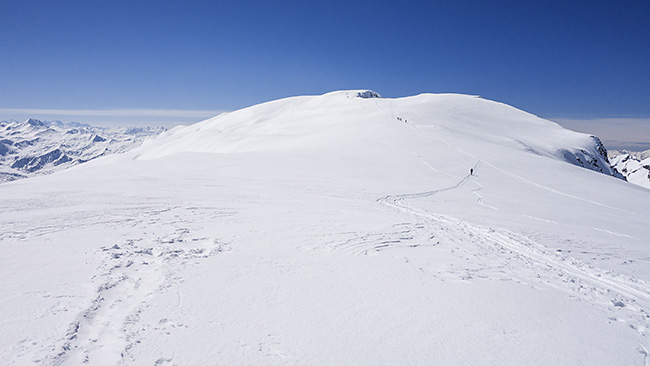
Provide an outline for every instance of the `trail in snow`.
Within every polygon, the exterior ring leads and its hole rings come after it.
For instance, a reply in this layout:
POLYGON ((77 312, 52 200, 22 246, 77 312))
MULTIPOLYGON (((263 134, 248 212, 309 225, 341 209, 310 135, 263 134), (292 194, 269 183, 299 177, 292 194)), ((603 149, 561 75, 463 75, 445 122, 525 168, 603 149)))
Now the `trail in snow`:
POLYGON ((639 215, 637 213, 624 210, 614 207, 592 200, 587 199, 559 191, 556 189, 545 186, 531 181, 525 178, 511 172, 503 169, 488 161, 482 160, 470 153, 451 143, 447 140, 439 136, 433 134, 427 131, 416 124, 408 122, 406 122, 407 125, 416 130, 432 138, 442 142, 450 148, 457 151, 462 154, 476 160, 480 160, 479 163, 485 162, 485 164, 510 177, 526 183, 541 189, 543 189, 562 196, 592 204, 614 210, 624 212, 627 214, 639 215))
POLYGON ((477 182, 473 182, 477 187, 478 188, 472 190, 472 193, 478 197, 477 199, 477 203, 491 209, 497 211, 501 211, 498 208, 484 203, 484 197, 478 192, 483 189, 483 185, 477 182))
POLYGON ((470 176, 471 175, 467 175, 459 182, 456 185, 449 187, 424 192, 409 194, 398 195, 392 196, 385 196, 379 200, 400 200, 429 197, 439 193, 451 190, 458 188, 467 182, 470 176))
MULTIPOLYGON (((98 273, 92 279, 92 284, 96 286, 95 294, 86 308, 78 314, 73 322, 68 326, 65 336, 53 345, 55 353, 43 360, 47 364, 55 365, 70 364, 120 364, 138 361, 131 356, 133 348, 146 339, 146 332, 165 332, 170 327, 184 326, 167 319, 160 319, 159 324, 148 324, 141 321, 142 314, 150 306, 154 297, 183 281, 181 274, 183 268, 229 249, 228 245, 216 239, 193 236, 190 229, 178 228, 164 235, 150 239, 141 238, 125 240, 108 247, 101 247, 97 254, 105 258, 98 269, 98 273)), ((178 306, 182 303, 179 295, 178 306)))
MULTIPOLYGON (((574 296, 598 303, 607 308, 611 319, 628 323, 631 328, 636 330, 649 345, 650 315, 646 309, 650 309, 650 286, 641 280, 604 270, 588 265, 566 255, 549 252, 545 247, 522 235, 510 232, 477 225, 446 215, 429 212, 410 205, 406 201, 429 197, 444 192, 457 189, 464 185, 473 175, 467 175, 451 186, 423 192, 389 195, 379 198, 378 202, 403 212, 414 215, 433 225, 454 233, 453 236, 459 236, 472 243, 477 244, 483 249, 512 261, 522 262, 527 266, 532 266, 546 275, 537 274, 537 278, 545 280, 547 285, 562 288, 574 296)), ((598 202, 567 194, 531 181, 486 162, 487 165, 508 176, 563 196, 604 207, 621 210, 598 202)), ((411 127, 445 144, 450 148, 475 159, 474 155, 466 152, 439 136, 433 135, 416 125, 405 121, 411 127)), ((471 192, 478 197, 477 203, 498 210, 483 203, 484 197, 478 193, 483 187, 479 182, 473 182, 479 187, 471 192)), ((475 175, 484 161, 479 160, 473 169, 475 175)), ((628 237, 627 235, 607 232, 616 235, 628 237)), ((641 350, 647 349, 641 344, 641 350)))
MULTIPOLYGON (((481 249, 505 258, 509 261, 520 261, 526 266, 531 266, 541 273, 536 276, 548 285, 564 289, 574 296, 598 303, 608 308, 611 315, 610 319, 628 323, 630 327, 638 331, 647 342, 649 341, 647 332, 650 328, 650 315, 646 309, 650 309, 650 286, 640 280, 600 269, 583 263, 566 255, 550 252, 541 245, 522 235, 510 232, 477 225, 450 216, 425 211, 410 205, 405 201, 428 197, 443 192, 459 188, 472 176, 468 175, 452 186, 426 192, 388 195, 378 199, 379 203, 423 219, 431 226, 442 228, 453 236, 463 238, 462 242, 469 242, 480 245, 481 249)), ((474 169, 476 173, 479 162, 474 169)))

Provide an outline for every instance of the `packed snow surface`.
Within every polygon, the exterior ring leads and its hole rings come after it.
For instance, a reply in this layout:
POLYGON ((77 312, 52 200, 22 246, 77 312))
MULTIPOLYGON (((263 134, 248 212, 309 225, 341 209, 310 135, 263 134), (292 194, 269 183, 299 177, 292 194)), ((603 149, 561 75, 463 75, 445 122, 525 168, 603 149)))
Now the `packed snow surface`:
POLYGON ((165 365, 645 365, 649 364, 650 254, 647 225, 650 221, 650 191, 615 178, 598 141, 503 104, 470 96, 446 94, 390 99, 362 90, 283 99, 224 114, 191 126, 173 129, 125 154, 108 156, 54 174, 0 184, 0 293, 0 358, 4 364, 80 365, 165 365))

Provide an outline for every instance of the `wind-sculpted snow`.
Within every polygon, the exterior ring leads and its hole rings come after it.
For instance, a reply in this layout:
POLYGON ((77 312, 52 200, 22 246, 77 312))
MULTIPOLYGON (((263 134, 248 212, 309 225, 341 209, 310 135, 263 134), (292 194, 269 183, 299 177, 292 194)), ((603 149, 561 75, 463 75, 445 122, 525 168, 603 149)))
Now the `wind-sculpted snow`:
POLYGON ((397 99, 356 97, 359 91, 341 91, 314 97, 295 97, 225 114, 189 127, 174 129, 130 152, 105 157, 50 175, 0 185, 0 292, 0 358, 7 364, 73 365, 209 364, 324 365, 480 364, 487 365, 647 365, 650 346, 650 250, 646 233, 650 215, 650 193, 622 180, 565 160, 567 150, 589 165, 591 156, 600 159, 596 141, 505 105, 470 96, 428 95, 397 99))

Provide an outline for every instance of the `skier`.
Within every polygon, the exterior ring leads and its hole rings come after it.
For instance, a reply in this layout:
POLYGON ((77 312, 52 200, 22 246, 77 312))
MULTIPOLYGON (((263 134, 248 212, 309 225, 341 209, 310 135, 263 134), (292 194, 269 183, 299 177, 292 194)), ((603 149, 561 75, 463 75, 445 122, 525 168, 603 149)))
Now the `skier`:
POLYGON ((473 168, 470 168, 470 175, 473 175, 473 168))

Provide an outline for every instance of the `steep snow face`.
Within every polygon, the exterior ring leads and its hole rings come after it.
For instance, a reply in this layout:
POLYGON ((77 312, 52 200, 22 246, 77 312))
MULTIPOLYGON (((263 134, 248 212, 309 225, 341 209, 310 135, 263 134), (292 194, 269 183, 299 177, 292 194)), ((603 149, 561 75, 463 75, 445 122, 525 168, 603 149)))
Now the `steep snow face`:
POLYGON ((650 191, 577 165, 599 155, 597 141, 511 107, 471 96, 427 94, 399 99, 359 97, 357 90, 280 100, 225 114, 189 127, 173 129, 125 154, 111 155, 52 174, 0 185, 0 314, 0 359, 7 364, 44 364, 48 365, 119 364, 400 365, 404 364, 559 365, 644 365, 650 349, 650 249, 647 231, 650 214, 650 191))
POLYGON ((650 151, 647 151, 636 154, 629 152, 623 152, 615 156, 611 159, 612 165, 616 170, 621 172, 629 182, 650 189, 650 151))
POLYGON ((0 183, 23 178, 37 174, 50 173, 109 154, 124 152, 139 145, 145 138, 156 135, 162 132, 164 128, 105 128, 76 123, 65 123, 58 121, 42 121, 34 119, 29 119, 23 122, 13 121, 0 122, 0 183))

